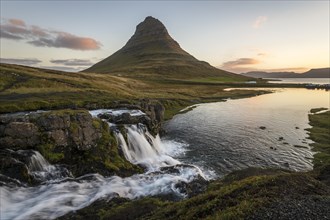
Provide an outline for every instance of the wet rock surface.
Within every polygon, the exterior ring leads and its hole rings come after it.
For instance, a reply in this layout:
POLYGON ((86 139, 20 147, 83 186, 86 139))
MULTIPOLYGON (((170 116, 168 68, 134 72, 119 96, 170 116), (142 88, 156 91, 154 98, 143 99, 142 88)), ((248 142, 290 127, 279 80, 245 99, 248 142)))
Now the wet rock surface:
POLYGON ((106 120, 111 123, 120 124, 136 124, 141 123, 147 126, 148 130, 154 135, 158 134, 161 130, 162 123, 164 120, 164 115, 165 109, 163 105, 157 101, 147 99, 143 99, 134 104, 130 104, 118 103, 115 108, 122 109, 132 110, 133 109, 140 110, 146 114, 133 115, 127 112, 117 115, 110 114, 106 113, 100 114, 99 117, 106 120))
POLYGON ((6 114, 0 115, 0 151, 1 170, 0 174, 4 176, 2 180, 8 183, 10 182, 9 178, 20 181, 25 184, 32 185, 38 182, 28 174, 26 167, 26 160, 20 155, 13 153, 14 151, 25 150, 34 150, 39 152, 52 164, 65 164, 73 174, 75 176, 80 176, 89 173, 99 173, 105 176, 115 175, 128 176, 142 171, 140 168, 131 164, 124 158, 118 155, 118 148, 117 143, 110 130, 108 124, 98 119, 92 117, 87 110, 60 110, 58 111, 42 112, 22 113, 6 114))

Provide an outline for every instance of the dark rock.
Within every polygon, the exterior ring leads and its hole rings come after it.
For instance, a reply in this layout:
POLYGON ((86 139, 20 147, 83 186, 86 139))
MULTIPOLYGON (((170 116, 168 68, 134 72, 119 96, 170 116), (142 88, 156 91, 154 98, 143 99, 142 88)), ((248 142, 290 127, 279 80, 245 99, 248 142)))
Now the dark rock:
POLYGON ((266 128, 265 126, 260 126, 259 128, 263 130, 267 129, 266 128))
POLYGON ((40 142, 40 138, 38 130, 38 128, 35 124, 28 122, 20 122, 12 121, 5 125, 1 125, 5 127, 4 129, 3 136, 0 140, 0 146, 4 146, 8 147, 25 149, 29 147, 32 147, 39 144, 40 142))
MULTIPOLYGON (((143 169, 131 164, 122 156, 122 160, 118 162, 114 161, 115 154, 117 146, 114 138, 111 133, 107 124, 98 119, 93 119, 91 115, 87 111, 77 110, 61 110, 48 112, 28 114, 10 114, 0 115, 1 134, 0 137, 0 149, 9 148, 13 150, 30 149, 39 151, 51 164, 66 164, 75 176, 79 176, 88 173, 99 173, 105 176, 114 175, 127 176, 139 172, 143 169)), ((18 162, 17 167, 22 169, 25 167, 18 162)), ((5 169, 8 170, 11 165, 7 164, 5 169)), ((14 161, 8 158, 3 160, 14 161)), ((16 179, 25 179, 20 177, 16 179)), ((17 173, 24 173, 23 171, 17 173)))
POLYGON ((280 141, 284 140, 284 137, 280 137, 279 136, 278 141, 280 141))
POLYGON ((197 176, 199 177, 188 183, 186 182, 180 182, 175 185, 175 187, 179 189, 180 192, 186 194, 188 198, 190 198, 199 194, 203 192, 207 189, 208 181, 207 181, 203 178, 201 176, 197 176))
POLYGON ((69 128, 70 126, 70 116, 68 115, 64 115, 58 116, 60 115, 48 114, 50 115, 46 115, 43 117, 38 117, 37 123, 42 130, 49 131, 62 129, 69 128))
POLYGON ((30 174, 27 165, 29 162, 29 158, 33 155, 33 151, 20 151, 4 150, 0 150, 0 174, 4 175, 7 179, 2 179, 5 183, 9 182, 13 179, 20 184, 30 184, 33 182, 33 178, 30 174))
POLYGON ((49 138, 54 142, 56 146, 64 146, 64 147, 68 146, 69 142, 68 141, 69 137, 68 136, 68 132, 67 132, 64 130, 53 130, 55 131, 50 131, 46 133, 48 138, 49 138))
POLYGON ((300 128, 296 126, 295 129, 299 129, 300 128))

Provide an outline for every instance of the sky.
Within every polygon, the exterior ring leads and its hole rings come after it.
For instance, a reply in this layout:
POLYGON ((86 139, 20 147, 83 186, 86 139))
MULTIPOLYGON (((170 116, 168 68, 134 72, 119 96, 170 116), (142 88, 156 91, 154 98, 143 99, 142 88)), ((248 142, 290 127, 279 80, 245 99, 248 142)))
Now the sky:
POLYGON ((12 63, 68 71, 80 71, 109 56, 125 45, 128 40, 134 33, 136 25, 144 20, 148 16, 152 16, 160 20, 167 28, 171 36, 180 44, 183 49, 198 59, 205 61, 216 67, 237 73, 252 71, 288 71, 303 72, 313 68, 322 68, 330 66, 330 38, 329 34, 330 24, 330 6, 329 0, 317 1, 182 1, 57 1, 34 1, 0 0, 1 24, 0 35, 0 62, 12 63))

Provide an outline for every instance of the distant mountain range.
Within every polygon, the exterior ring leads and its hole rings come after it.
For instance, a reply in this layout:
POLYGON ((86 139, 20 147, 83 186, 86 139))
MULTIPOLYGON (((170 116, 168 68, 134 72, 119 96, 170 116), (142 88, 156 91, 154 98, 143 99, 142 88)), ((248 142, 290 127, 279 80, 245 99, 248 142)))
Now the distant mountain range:
POLYGON ((240 74, 242 75, 257 78, 330 78, 330 68, 320 68, 316 69, 312 69, 308 71, 303 73, 287 72, 269 72, 257 71, 253 71, 245 73, 240 74))

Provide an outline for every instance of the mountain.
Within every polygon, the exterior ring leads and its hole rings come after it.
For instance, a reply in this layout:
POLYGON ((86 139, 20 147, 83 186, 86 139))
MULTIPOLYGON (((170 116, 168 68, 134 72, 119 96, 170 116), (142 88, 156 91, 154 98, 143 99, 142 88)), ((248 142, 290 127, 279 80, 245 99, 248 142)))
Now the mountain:
POLYGON ((269 72, 257 71, 253 71, 240 74, 242 75, 250 77, 259 78, 330 78, 330 68, 320 68, 316 69, 312 69, 308 71, 303 73, 287 72, 269 72))
POLYGON ((217 69, 206 62, 200 61, 182 49, 178 43, 170 36, 165 26, 159 20, 149 16, 137 26, 134 34, 128 41, 125 46, 110 56, 83 71, 84 72, 90 72, 116 74, 132 76, 136 76, 153 75, 174 78, 181 78, 212 77, 227 77, 248 80, 248 78, 240 76, 240 75, 217 69))
POLYGON ((298 74, 293 72, 273 72, 255 71, 251 71, 249 72, 240 74, 242 75, 257 78, 296 78, 298 74))
POLYGON ((330 78, 330 68, 320 68, 316 69, 312 69, 306 72, 301 74, 300 77, 309 78, 330 78))

